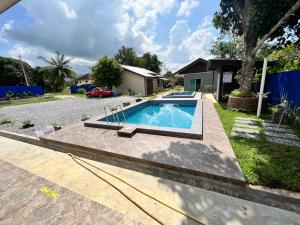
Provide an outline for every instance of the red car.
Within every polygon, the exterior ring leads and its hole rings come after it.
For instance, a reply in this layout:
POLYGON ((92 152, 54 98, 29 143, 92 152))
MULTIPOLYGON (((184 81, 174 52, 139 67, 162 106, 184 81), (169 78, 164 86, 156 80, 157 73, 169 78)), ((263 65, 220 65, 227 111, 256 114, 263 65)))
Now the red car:
POLYGON ((108 90, 102 90, 98 88, 95 88, 93 89, 85 94, 87 95, 85 96, 90 97, 108 97, 112 95, 112 91, 108 90))

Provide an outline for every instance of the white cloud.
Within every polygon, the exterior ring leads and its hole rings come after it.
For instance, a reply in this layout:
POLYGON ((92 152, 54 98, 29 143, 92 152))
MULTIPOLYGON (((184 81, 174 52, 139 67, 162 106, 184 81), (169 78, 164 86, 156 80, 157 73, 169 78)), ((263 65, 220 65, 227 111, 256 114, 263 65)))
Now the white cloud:
POLYGON ((5 36, 7 35, 7 31, 11 30, 13 27, 13 20, 10 20, 5 23, 3 25, 0 29, 0 42, 8 43, 8 41, 5 36))
POLYGON ((77 17, 77 15, 75 11, 67 5, 67 3, 62 0, 59 0, 58 3, 61 9, 67 18, 72 19, 78 18, 77 17))
POLYGON ((199 5, 199 4, 198 0, 183 0, 185 1, 181 1, 179 8, 179 10, 177 12, 177 16, 181 16, 188 17, 191 13, 191 11, 199 5))
MULTIPOLYGON (((29 46, 23 43, 18 43, 13 45, 13 46, 9 52, 9 56, 14 58, 18 58, 20 53, 22 60, 23 60, 33 66, 45 66, 46 64, 38 58, 38 56, 42 56, 48 58, 53 57, 55 52, 51 52, 43 48, 29 46)), ((89 72, 89 68, 95 63, 95 60, 88 59, 77 57, 72 57, 66 54, 66 58, 72 58, 70 65, 77 73, 81 74, 89 72)))
POLYGON ((200 57, 207 59, 210 55, 209 50, 211 46, 215 39, 215 37, 212 31, 212 25, 208 23, 209 18, 205 18, 203 22, 199 25, 195 31, 191 31, 186 20, 180 20, 176 21, 171 30, 169 36, 169 43, 166 49, 160 52, 160 55, 163 59, 167 69, 174 71, 180 68, 184 65, 200 57))

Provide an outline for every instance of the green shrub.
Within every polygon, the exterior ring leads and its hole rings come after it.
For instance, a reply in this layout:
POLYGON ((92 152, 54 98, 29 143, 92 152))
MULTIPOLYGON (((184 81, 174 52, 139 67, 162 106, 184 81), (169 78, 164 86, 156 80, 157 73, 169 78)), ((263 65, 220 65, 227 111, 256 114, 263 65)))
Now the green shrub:
POLYGON ((232 96, 239 97, 252 97, 255 95, 251 92, 243 92, 239 89, 236 89, 232 91, 231 94, 232 96))
POLYGON ((77 94, 85 94, 86 90, 84 88, 80 88, 77 90, 77 94))
POLYGON ((31 127, 35 126, 34 125, 31 120, 26 120, 22 122, 22 128, 25 129, 31 127))
POLYGON ((10 99, 14 97, 15 96, 14 92, 10 91, 7 91, 5 94, 6 98, 10 99))
POLYGON ((0 125, 7 124, 12 122, 10 119, 6 118, 2 118, 0 121, 0 125))

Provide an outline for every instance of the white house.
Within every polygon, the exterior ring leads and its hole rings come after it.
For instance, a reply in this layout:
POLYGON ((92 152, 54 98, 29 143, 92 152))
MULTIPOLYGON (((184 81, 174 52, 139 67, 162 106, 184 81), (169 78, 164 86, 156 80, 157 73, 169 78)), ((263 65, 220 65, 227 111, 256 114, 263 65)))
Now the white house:
POLYGON ((77 80, 77 85, 88 84, 94 84, 94 82, 92 78, 92 75, 90 74, 87 74, 83 75, 79 77, 75 80, 77 80))
POLYGON ((158 84, 158 80, 157 73, 154 72, 143 68, 136 67, 125 65, 120 65, 123 69, 122 78, 122 84, 118 87, 114 89, 119 93, 127 93, 131 92, 135 95, 139 95, 144 96, 151 95, 159 90, 158 84))

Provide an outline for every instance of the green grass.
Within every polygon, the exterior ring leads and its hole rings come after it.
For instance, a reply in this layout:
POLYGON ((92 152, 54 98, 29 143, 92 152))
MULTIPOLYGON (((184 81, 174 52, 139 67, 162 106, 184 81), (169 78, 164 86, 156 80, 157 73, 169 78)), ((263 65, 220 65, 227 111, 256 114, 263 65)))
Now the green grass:
POLYGON ((24 99, 14 100, 9 103, 2 103, 0 104, 0 108, 11 106, 21 105, 26 104, 38 103, 52 101, 58 100, 53 97, 43 98, 45 97, 32 97, 34 98, 30 98, 24 99))
MULTIPOLYGON (((223 126, 228 136, 233 149, 235 153, 244 175, 248 183, 258 185, 262 185, 271 187, 288 189, 294 191, 300 191, 300 148, 276 144, 268 142, 265 139, 263 135, 261 140, 256 140, 233 137, 230 134, 236 117, 254 117, 256 115, 226 110, 219 103, 215 103, 215 107, 223 124, 223 126)), ((271 118, 270 110, 268 113, 262 115, 262 118, 271 118)))
POLYGON ((86 97, 86 95, 84 94, 71 94, 71 92, 69 88, 66 88, 64 89, 60 92, 54 92, 48 93, 46 94, 51 95, 55 97, 55 96, 62 95, 70 95, 78 97, 86 97))

